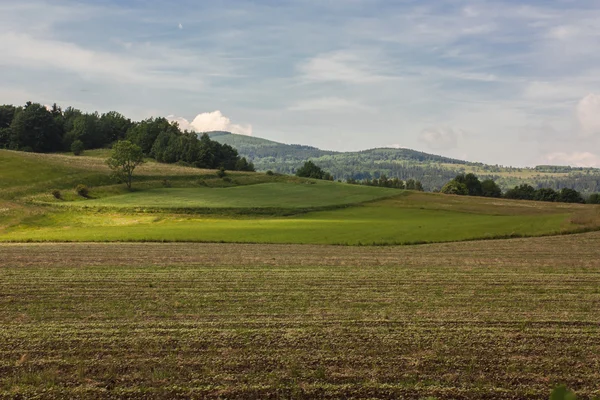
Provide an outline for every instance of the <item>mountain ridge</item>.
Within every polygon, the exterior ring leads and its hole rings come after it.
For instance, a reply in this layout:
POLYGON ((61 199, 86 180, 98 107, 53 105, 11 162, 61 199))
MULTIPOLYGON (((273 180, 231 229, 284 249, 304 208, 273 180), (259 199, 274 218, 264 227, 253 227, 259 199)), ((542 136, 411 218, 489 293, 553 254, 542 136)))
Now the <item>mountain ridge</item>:
POLYGON ((541 166, 521 168, 487 164, 456 159, 405 148, 376 148, 350 152, 323 150, 307 145, 281 143, 266 139, 223 131, 207 132, 211 139, 234 147, 240 155, 253 162, 257 170, 262 171, 270 170, 277 173, 292 174, 307 160, 311 160, 339 180, 362 180, 378 178, 382 175, 403 180, 412 179, 420 180, 427 191, 440 190, 443 185, 459 173, 474 173, 483 179, 494 179, 503 190, 522 184, 530 184, 536 188, 547 187, 555 189, 570 188, 586 193, 600 192, 600 169, 545 165, 541 166))

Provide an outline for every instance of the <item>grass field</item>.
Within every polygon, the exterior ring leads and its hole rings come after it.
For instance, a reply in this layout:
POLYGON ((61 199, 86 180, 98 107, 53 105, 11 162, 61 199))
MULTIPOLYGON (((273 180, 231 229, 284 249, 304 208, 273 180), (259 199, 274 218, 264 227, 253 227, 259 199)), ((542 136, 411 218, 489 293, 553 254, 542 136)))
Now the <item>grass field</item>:
MULTIPOLYGON (((219 188, 200 187, 196 188, 169 188, 155 189, 129 193, 121 195, 75 203, 89 207, 135 208, 202 208, 307 208, 359 203, 398 194, 397 190, 374 187, 343 185, 323 181, 312 184, 284 183, 269 183, 219 188)), ((62 204, 73 205, 68 202, 62 204)))
POLYGON ((600 394, 600 283, 598 233, 571 236, 381 248, 281 245, 177 244, 0 244, 0 396, 4 398, 246 398, 424 398, 432 395, 439 399, 546 399, 554 385, 564 382, 584 398, 600 394))
POLYGON ((46 214, 30 219, 0 235, 0 241, 192 241, 215 242, 283 243, 338 244, 398 244, 463 240, 477 238, 492 238, 500 236, 533 236, 577 229, 581 226, 570 222, 570 213, 550 214, 544 213, 495 215, 435 209, 402 207, 411 197, 396 198, 338 210, 316 212, 290 217, 252 217, 169 215, 150 213, 125 214, 121 213, 69 212, 46 214))
POLYGON ((148 162, 139 168, 133 192, 111 181, 101 152, 88 157, 23 153, 0 150, 0 241, 167 241, 373 245, 406 244, 549 235, 600 229, 600 207, 449 196, 310 180, 287 176, 269 176, 257 173, 228 172, 223 180, 214 171, 148 162), (90 186, 90 198, 86 199, 76 194, 72 187, 80 183, 90 186), (51 193, 55 189, 61 189, 61 199, 55 199, 51 193))

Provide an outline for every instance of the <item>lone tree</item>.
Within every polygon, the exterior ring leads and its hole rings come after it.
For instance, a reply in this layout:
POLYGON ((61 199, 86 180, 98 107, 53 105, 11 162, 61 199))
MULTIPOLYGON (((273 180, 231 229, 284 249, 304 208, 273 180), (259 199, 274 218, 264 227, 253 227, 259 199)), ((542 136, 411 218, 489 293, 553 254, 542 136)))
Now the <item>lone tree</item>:
POLYGON ((132 178, 134 169, 139 165, 144 163, 142 150, 139 146, 134 144, 129 141, 118 141, 113 147, 112 156, 105 161, 113 172, 113 176, 126 183, 128 189, 131 189, 132 178))

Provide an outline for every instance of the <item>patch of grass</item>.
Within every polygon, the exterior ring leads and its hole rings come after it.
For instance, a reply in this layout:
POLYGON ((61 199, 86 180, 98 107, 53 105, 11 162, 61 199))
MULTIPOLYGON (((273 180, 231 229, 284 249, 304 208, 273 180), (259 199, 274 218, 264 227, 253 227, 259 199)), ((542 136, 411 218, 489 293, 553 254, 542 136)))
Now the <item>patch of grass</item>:
MULTIPOLYGON (((88 207, 141 208, 188 208, 307 208, 359 203, 398 194, 398 190, 372 187, 349 185, 341 185, 328 182, 320 182, 314 185, 283 183, 268 183, 220 188, 199 187, 195 188, 164 188, 140 191, 89 201, 76 203, 88 207)), ((67 206, 73 203, 62 203, 67 206)))
POLYGON ((0 234, 0 241, 171 241, 338 244, 359 245, 407 244, 544 235, 588 230, 600 225, 597 218, 594 226, 577 224, 570 216, 580 208, 537 209, 526 213, 516 204, 514 210, 502 208, 504 214, 498 215, 498 208, 488 210, 494 214, 485 214, 480 203, 447 210, 442 195, 426 196, 436 198, 444 207, 435 208, 433 200, 426 206, 416 206, 422 203, 422 195, 417 193, 336 210, 312 212, 291 217, 245 216, 218 215, 224 209, 216 209, 215 215, 199 216, 162 213, 159 219, 151 214, 135 212, 129 213, 118 212, 68 211, 32 217, 23 221, 20 226, 11 228, 0 234))

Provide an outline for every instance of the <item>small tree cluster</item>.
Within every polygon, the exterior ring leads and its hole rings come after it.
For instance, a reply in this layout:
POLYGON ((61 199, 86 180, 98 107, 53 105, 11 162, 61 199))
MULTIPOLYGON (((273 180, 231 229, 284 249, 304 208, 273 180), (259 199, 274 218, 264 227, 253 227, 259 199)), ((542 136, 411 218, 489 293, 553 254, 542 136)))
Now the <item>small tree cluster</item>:
POLYGON ((508 190, 503 197, 510 199, 530 200, 550 202, 577 203, 585 203, 583 196, 576 190, 568 188, 564 188, 558 191, 550 188, 544 188, 536 189, 530 185, 526 184, 523 184, 508 190))
POLYGON ((422 184, 419 180, 410 179, 403 181, 396 177, 390 179, 384 173, 377 178, 371 179, 366 179, 359 181, 352 179, 347 180, 347 183, 353 184, 357 184, 369 186, 374 186, 392 188, 421 191, 425 191, 422 184))
POLYGON ((474 196, 491 197, 502 197, 502 192, 500 188, 493 180, 489 179, 482 181, 475 175, 471 173, 466 174, 460 174, 446 184, 441 190, 442 193, 449 194, 474 196))
POLYGON ((301 177, 317 179, 326 180, 333 180, 333 176, 327 172, 324 171, 318 166, 311 161, 306 161, 303 166, 299 168, 296 172, 296 176, 301 177))
MULTIPOLYGON (((585 203, 584 199, 580 193, 574 189, 564 188, 559 191, 549 188, 542 188, 536 189, 530 185, 526 184, 522 184, 507 191, 504 195, 505 198, 509 199, 530 200, 552 202, 577 203, 585 203)), ((474 196, 493 197, 498 198, 503 196, 502 192, 499 186, 491 179, 480 181, 476 175, 470 173, 468 174, 460 174, 450 181, 442 188, 441 192, 447 194, 474 196)), ((595 198, 593 194, 587 202, 600 201, 600 194, 595 198)))

